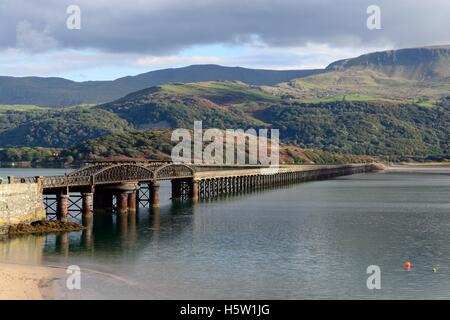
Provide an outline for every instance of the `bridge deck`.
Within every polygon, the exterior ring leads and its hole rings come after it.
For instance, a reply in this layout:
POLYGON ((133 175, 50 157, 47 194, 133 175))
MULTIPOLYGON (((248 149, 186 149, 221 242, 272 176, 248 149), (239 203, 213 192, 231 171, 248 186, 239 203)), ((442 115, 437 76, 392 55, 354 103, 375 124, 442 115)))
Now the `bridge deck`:
POLYGON ((298 172, 311 171, 321 170, 336 169, 355 168, 357 167, 366 166, 366 164, 352 164, 348 165, 283 165, 279 167, 263 167, 256 169, 255 168, 249 169, 231 169, 214 170, 196 171, 194 175, 194 179, 204 179, 221 178, 237 176, 243 176, 262 175, 282 173, 298 172))
POLYGON ((65 175, 53 176, 13 178, 13 182, 20 183, 34 183, 40 181, 44 189, 54 189, 61 188, 109 185, 131 182, 144 182, 179 179, 191 179, 198 180, 241 176, 268 175, 297 172, 353 168, 365 166, 369 164, 325 165, 284 165, 277 167, 267 167, 251 165, 243 166, 192 165, 188 166, 183 164, 163 163, 149 162, 151 163, 97 163, 76 170, 65 175))

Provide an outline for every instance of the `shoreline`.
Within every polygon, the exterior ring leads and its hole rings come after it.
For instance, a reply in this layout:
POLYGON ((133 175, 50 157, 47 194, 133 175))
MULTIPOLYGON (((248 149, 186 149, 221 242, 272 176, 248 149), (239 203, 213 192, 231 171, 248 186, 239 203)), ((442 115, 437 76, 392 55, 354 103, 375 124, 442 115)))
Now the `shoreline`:
POLYGON ((54 299, 55 297, 54 283, 61 278, 64 274, 63 270, 46 266, 28 265, 5 262, 0 262, 0 300, 39 300, 54 299))
POLYGON ((389 165, 391 166, 386 166, 384 170, 386 172, 395 172, 416 173, 450 173, 450 166, 442 165, 434 165, 426 166, 420 165, 416 166, 410 165, 389 165))

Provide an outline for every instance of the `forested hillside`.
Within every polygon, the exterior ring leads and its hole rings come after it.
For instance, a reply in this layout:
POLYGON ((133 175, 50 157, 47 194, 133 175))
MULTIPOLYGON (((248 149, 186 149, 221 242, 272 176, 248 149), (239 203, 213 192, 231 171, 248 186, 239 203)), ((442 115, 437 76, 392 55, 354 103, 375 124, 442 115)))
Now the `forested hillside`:
MULTIPOLYGON (((82 149, 78 152, 106 155, 100 149, 108 146, 112 155, 120 155, 112 139, 118 139, 121 152, 140 156, 147 151, 152 155, 155 151, 137 149, 131 134, 150 129, 193 128, 194 120, 202 120, 204 128, 234 129, 263 128, 279 129, 281 142, 302 148, 320 150, 340 154, 379 156, 394 161, 417 160, 443 160, 449 158, 450 99, 439 99, 430 106, 409 102, 400 103, 395 101, 371 100, 346 100, 303 102, 271 95, 259 88, 236 82, 211 82, 206 83, 166 85, 143 90, 129 95, 114 102, 94 107, 77 107, 61 109, 26 109, 22 111, 6 110, 0 113, 0 147, 45 147, 70 149, 83 143, 92 144, 92 150, 82 149), (95 142, 88 141, 100 137, 112 140, 107 144, 100 144, 99 148, 95 148, 95 142)), ((168 145, 156 139, 147 145, 166 153, 168 145)))

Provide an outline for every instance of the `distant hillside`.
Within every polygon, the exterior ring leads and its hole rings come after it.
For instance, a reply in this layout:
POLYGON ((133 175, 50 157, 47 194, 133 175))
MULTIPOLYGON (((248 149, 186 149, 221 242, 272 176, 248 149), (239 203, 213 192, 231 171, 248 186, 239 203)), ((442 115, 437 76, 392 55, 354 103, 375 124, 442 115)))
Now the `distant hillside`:
POLYGON ((215 65, 193 65, 186 67, 153 71, 135 76, 129 76, 110 81, 96 81, 76 82, 61 78, 22 77, 0 77, 0 104, 7 104, 11 105, 20 104, 53 107, 71 106, 81 104, 92 104, 108 102, 124 96, 129 93, 160 84, 179 82, 180 83, 198 82, 218 80, 235 80, 254 85, 272 85, 321 72, 321 70, 261 70, 236 67, 227 67, 215 65))
POLYGON ((399 77, 414 80, 431 80, 436 81, 440 79, 444 79, 450 77, 450 46, 438 46, 434 47, 411 48, 371 53, 356 58, 341 60, 331 64, 325 69, 328 71, 340 71, 352 68, 361 68, 374 70, 380 72, 389 77, 399 77))
POLYGON ((277 104, 254 112, 253 116, 258 119, 280 129, 280 135, 285 143, 296 145, 303 148, 313 148, 336 153, 380 156, 390 160, 427 159, 446 159, 450 157, 450 100, 444 100, 431 107, 427 107, 411 104, 386 104, 382 102, 370 102, 358 101, 348 102, 284 103, 277 104))
MULTIPOLYGON (((333 63, 324 72, 290 80, 276 85, 257 85, 234 80, 221 80, 180 83, 190 71, 197 78, 214 77, 214 73, 207 75, 201 71, 214 70, 223 77, 233 77, 224 71, 241 73, 244 69, 213 66, 195 66, 179 69, 171 69, 117 80, 111 83, 105 82, 82 83, 90 89, 83 98, 95 93, 94 86, 105 86, 116 94, 126 87, 138 86, 153 77, 160 79, 176 79, 177 83, 165 83, 141 89, 109 102, 93 106, 48 109, 35 107, 28 101, 17 106, 0 106, 0 148, 9 148, 10 153, 17 153, 16 147, 43 147, 70 150, 66 157, 80 159, 111 154, 121 156, 165 155, 170 146, 160 134, 152 136, 152 130, 179 128, 192 129, 195 120, 203 120, 203 128, 236 129, 279 128, 281 141, 293 148, 285 153, 287 161, 310 149, 326 153, 313 162, 325 160, 328 154, 378 156, 394 161, 417 160, 444 160, 450 158, 450 74, 448 70, 450 50, 446 47, 432 47, 375 53, 333 63)), ((69 87, 75 83, 59 79, 49 79, 50 90, 38 90, 39 86, 29 86, 45 99, 46 92, 54 92, 61 80, 69 87)), ((58 99, 70 99, 70 90, 58 94, 58 99)), ((6 89, 0 85, 0 91, 5 90, 10 94, 21 94, 13 88, 6 89)), ((42 157, 43 150, 36 152, 42 157)), ((330 162, 337 157, 331 155, 330 162)), ((43 79, 32 79, 38 82, 43 79)))
POLYGON ((441 158, 448 157, 450 134, 450 99, 442 99, 429 106, 422 105, 407 101, 391 101, 378 98, 355 100, 339 100, 304 102, 287 99, 271 94, 261 88, 250 86, 237 82, 209 82, 190 84, 170 84, 143 90, 129 95, 113 102, 95 107, 112 112, 125 119, 137 129, 192 128, 194 120, 203 120, 204 128, 280 128, 280 136, 283 142, 305 148, 311 148, 338 153, 389 157, 393 159, 424 158, 428 157, 441 158))
MULTIPOLYGON (((112 134, 98 138, 85 141, 70 148, 63 149, 47 148, 10 148, 0 149, 0 162, 14 162, 18 163, 23 162, 36 165, 64 166, 76 166, 83 162, 89 161, 110 160, 170 160, 170 156, 172 148, 176 143, 171 142, 171 130, 167 129, 149 130, 141 132, 128 132, 112 134)), ((311 149, 303 149, 290 145, 280 144, 280 163, 285 164, 334 164, 368 162, 379 161, 378 158, 363 156, 344 155, 311 149)))
POLYGON ((440 47, 428 47, 385 51, 366 54, 356 58, 347 59, 335 62, 329 65, 324 73, 313 75, 299 79, 292 80, 274 87, 267 88, 268 91, 281 96, 289 96, 295 99, 311 100, 318 99, 328 99, 334 97, 354 96, 356 95, 370 97, 421 102, 433 101, 448 95, 450 91, 450 45, 440 47))
POLYGON ((127 120, 138 129, 163 128, 191 128, 195 120, 202 120, 205 126, 221 128, 244 128, 267 125, 246 116, 244 106, 250 104, 271 103, 279 101, 278 97, 268 94, 259 88, 247 85, 241 82, 216 81, 188 84, 168 84, 142 90, 131 94, 112 102, 97 106, 96 108, 110 111, 127 120))
MULTIPOLYGON (((321 150, 334 153, 377 156, 388 158, 392 160, 425 159, 436 160, 449 158, 450 128, 450 99, 441 99, 426 105, 408 101, 395 101, 387 99, 355 97, 336 99, 325 99, 306 102, 274 95, 261 88, 234 81, 215 81, 184 84, 168 84, 141 90, 109 103, 93 107, 78 107, 55 109, 24 108, 20 111, 0 108, 0 147, 31 146, 35 147, 72 148, 87 140, 102 137, 109 139, 122 139, 123 134, 128 140, 128 134, 151 129, 192 128, 195 120, 203 120, 203 128, 235 129, 262 128, 279 128, 282 142, 305 149, 321 150)), ((103 143, 104 151, 113 150, 112 140, 109 149, 107 143, 103 143)), ((128 142, 119 143, 120 148, 128 148, 128 142)), ((136 152, 144 152, 133 146, 136 152)))
POLYGON ((50 109, 19 111, 9 111, 0 112, 0 147, 69 147, 91 138, 94 138, 108 134, 130 130, 129 124, 115 114, 102 110, 95 110, 91 108, 83 107, 75 107, 77 108, 57 109, 50 109))
POLYGON ((248 85, 263 86, 270 94, 297 99, 321 99, 339 96, 362 95, 398 99, 411 99, 428 101, 441 98, 450 92, 450 46, 436 46, 385 51, 366 54, 359 57, 332 62, 326 69, 300 70, 262 70, 214 65, 197 65, 153 71, 135 76, 129 76, 110 81, 96 81, 76 82, 61 78, 24 77, 0 77, 0 104, 13 105, 34 105, 48 107, 60 107, 84 104, 99 104, 113 101, 133 92, 160 85, 172 83, 187 83, 217 81, 239 81, 248 85))
MULTIPOLYGON (((151 159, 170 160, 171 149, 176 144, 171 141, 171 135, 172 131, 167 129, 160 130, 148 130, 143 132, 114 134, 95 139, 89 140, 71 148, 62 150, 59 157, 62 159, 72 159, 75 161, 87 161, 111 159, 151 159)), ((353 163, 374 161, 376 158, 347 155, 343 155, 311 149, 304 150, 294 146, 282 144, 280 147, 280 163, 312 164, 353 163)))

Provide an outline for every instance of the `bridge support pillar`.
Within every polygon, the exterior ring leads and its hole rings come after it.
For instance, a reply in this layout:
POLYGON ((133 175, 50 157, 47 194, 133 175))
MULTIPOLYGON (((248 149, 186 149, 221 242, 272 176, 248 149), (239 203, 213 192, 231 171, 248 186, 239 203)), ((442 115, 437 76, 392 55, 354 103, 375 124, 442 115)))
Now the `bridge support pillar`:
POLYGON ((128 213, 128 199, 129 193, 127 192, 120 192, 117 196, 117 204, 118 212, 121 214, 128 213))
POLYGON ((89 216, 93 214, 93 193, 89 192, 90 193, 82 193, 82 215, 87 216, 89 216))
POLYGON ((189 196, 193 202, 197 202, 199 197, 199 186, 198 181, 197 181, 193 179, 190 181, 189 196))
POLYGON ((57 194, 57 219, 61 221, 67 221, 68 213, 68 208, 69 196, 68 194, 60 193, 61 194, 57 194))
POLYGON ((182 181, 178 179, 174 179, 172 180, 171 181, 171 187, 172 191, 171 196, 172 200, 173 200, 177 201, 182 199, 182 181))
POLYGON ((150 205, 153 207, 159 207, 160 205, 160 186, 159 182, 156 182, 156 181, 150 184, 149 183, 150 191, 150 205))
POLYGON ((128 194, 128 209, 133 212, 136 211, 137 203, 137 191, 133 191, 128 194))

